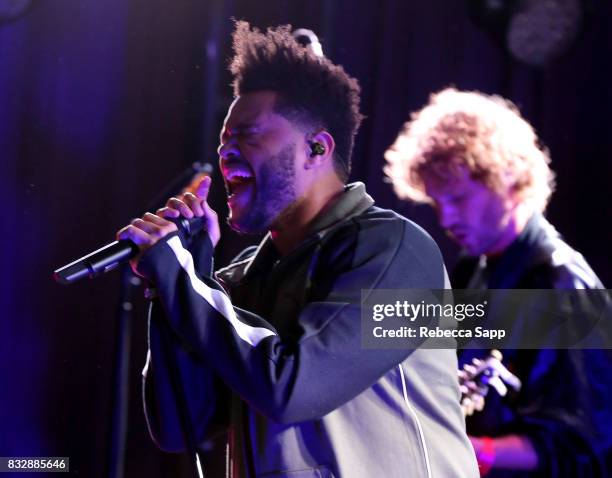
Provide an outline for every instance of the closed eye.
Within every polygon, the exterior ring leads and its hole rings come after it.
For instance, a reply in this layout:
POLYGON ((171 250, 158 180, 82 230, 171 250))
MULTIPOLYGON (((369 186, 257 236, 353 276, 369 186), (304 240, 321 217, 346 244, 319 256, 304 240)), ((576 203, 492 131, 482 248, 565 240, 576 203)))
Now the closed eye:
POLYGON ((259 142, 259 139, 261 135, 261 128, 252 127, 239 132, 238 134, 241 141, 250 146, 257 146, 259 142))

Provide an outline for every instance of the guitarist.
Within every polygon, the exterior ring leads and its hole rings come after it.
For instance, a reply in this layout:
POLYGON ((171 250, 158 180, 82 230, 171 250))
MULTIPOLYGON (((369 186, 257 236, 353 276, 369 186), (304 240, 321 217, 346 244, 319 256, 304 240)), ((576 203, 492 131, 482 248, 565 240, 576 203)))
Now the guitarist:
MULTIPOLYGON (((485 289, 565 289, 604 288, 582 256, 568 245, 543 215, 554 185, 548 154, 540 145, 534 130, 520 115, 516 107, 504 98, 449 88, 431 96, 429 103, 412 116, 386 154, 386 171, 399 197, 432 205, 437 211, 440 225, 465 250, 451 281, 454 288, 485 289)), ((487 394, 483 410, 467 418, 467 429, 477 457, 482 477, 612 477, 606 466, 611 438, 612 412, 604 397, 611 394, 608 351, 592 350, 503 350, 504 364, 523 384, 520 392, 501 397, 494 393, 487 394)), ((465 350, 460 353, 460 363, 469 363, 475 358, 486 356, 487 350, 465 350)))

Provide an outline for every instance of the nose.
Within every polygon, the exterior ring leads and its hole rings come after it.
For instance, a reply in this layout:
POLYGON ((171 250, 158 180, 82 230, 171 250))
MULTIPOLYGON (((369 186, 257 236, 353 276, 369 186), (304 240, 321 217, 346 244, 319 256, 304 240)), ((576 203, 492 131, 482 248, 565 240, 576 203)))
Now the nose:
POLYGON ((239 150, 235 141, 230 140, 220 144, 217 150, 218 156, 219 154, 220 159, 229 159, 240 154, 239 150))
POLYGON ((457 212, 456 208, 452 205, 447 203, 437 203, 436 207, 438 215, 438 219, 442 228, 447 229, 451 229, 457 222, 457 212))

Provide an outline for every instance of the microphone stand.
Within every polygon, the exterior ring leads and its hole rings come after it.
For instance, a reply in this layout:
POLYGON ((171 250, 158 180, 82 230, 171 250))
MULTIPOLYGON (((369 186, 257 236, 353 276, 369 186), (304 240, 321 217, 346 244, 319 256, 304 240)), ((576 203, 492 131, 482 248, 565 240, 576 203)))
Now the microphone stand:
POLYGON ((108 478, 123 478, 124 472, 125 454, 128 424, 129 389, 130 346, 132 331, 132 322, 133 300, 136 290, 142 281, 131 271, 130 265, 123 264, 120 269, 121 279, 118 305, 117 305, 113 372, 112 387, 112 402, 110 440, 108 463, 108 478))
MULTIPOLYGON (((121 277, 115 336, 115 348, 112 385, 113 389, 107 474, 108 478, 124 478, 125 453, 127 436, 129 394, 130 342, 131 344, 133 300, 137 289, 142 281, 134 274, 127 263, 121 266, 121 277)), ((174 355, 169 351, 166 355, 172 377, 172 385, 181 423, 181 427, 190 457, 190 463, 194 477, 203 478, 193 428, 186 404, 183 387, 174 355)), ((168 198, 181 193, 184 188, 191 183, 196 175, 210 175, 213 169, 210 164, 196 162, 179 174, 158 196, 149 206, 147 211, 154 211, 162 207, 168 198)))

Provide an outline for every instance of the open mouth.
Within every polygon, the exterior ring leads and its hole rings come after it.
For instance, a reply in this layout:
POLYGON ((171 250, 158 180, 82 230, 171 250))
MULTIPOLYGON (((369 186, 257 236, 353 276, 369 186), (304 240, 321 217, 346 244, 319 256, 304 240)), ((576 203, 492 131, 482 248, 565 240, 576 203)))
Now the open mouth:
POLYGON ((252 169, 246 164, 241 162, 239 163, 234 163, 223 165, 223 172, 229 198, 241 193, 250 185, 254 182, 254 175, 252 169))

